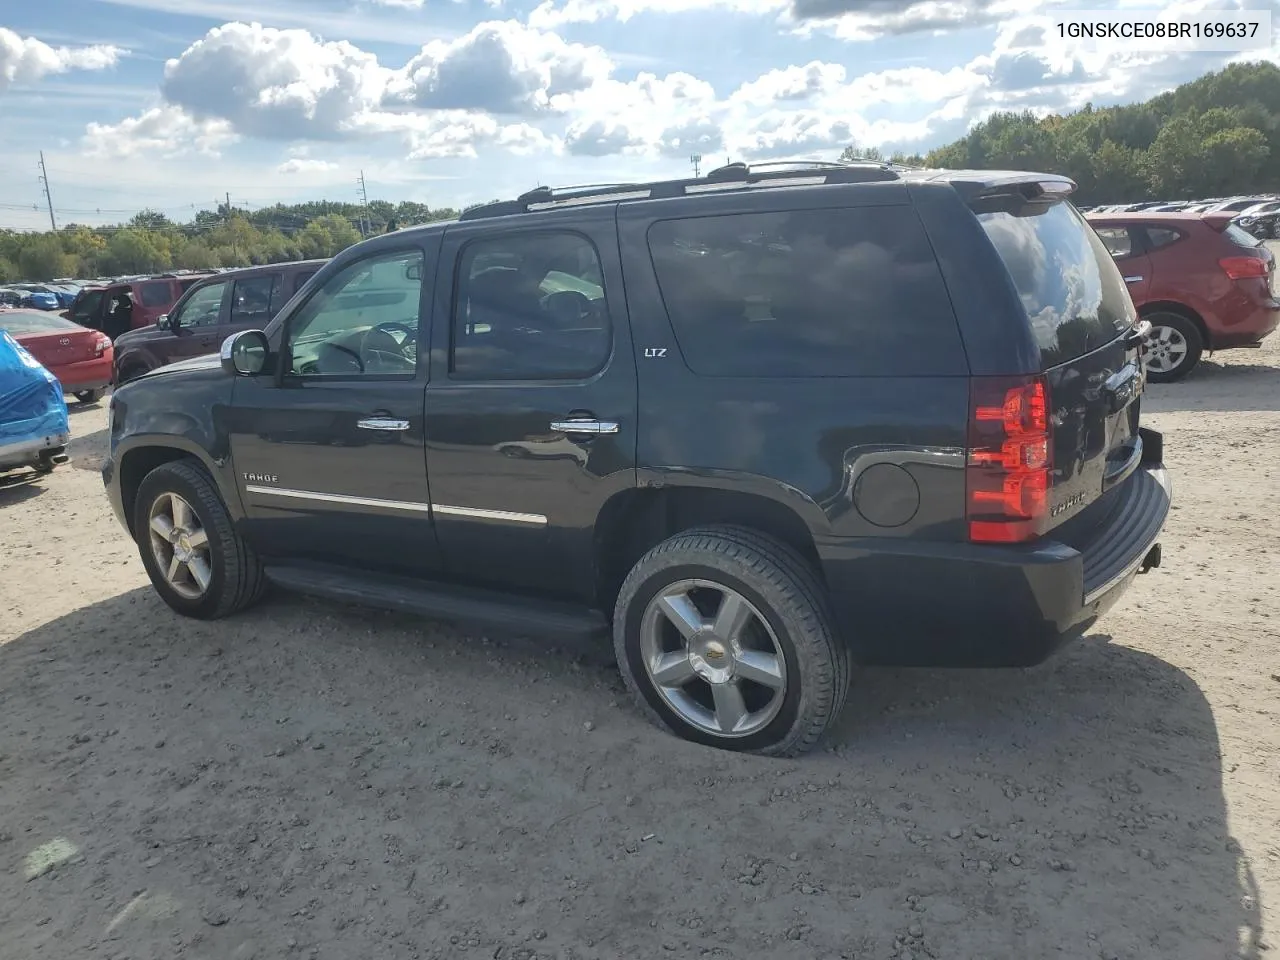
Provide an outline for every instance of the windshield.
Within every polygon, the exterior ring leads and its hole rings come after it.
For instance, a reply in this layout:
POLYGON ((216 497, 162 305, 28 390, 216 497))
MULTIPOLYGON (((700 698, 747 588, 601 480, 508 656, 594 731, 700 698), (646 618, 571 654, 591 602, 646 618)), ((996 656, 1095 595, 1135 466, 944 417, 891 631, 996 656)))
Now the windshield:
POLYGON ((1040 351, 1043 370, 1073 360, 1114 339, 1132 326, 1137 317, 1122 278, 1102 240, 1069 203, 1063 202, 1028 217, 1001 212, 978 215, 987 235, 1006 264, 1030 322, 1040 351))

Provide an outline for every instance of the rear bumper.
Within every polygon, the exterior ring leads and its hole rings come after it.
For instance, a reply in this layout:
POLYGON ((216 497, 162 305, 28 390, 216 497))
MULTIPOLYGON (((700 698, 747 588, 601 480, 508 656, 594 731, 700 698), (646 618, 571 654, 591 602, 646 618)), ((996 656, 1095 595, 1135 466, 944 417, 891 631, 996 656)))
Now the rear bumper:
POLYGON ((105 388, 113 382, 113 359, 110 352, 96 359, 57 366, 51 370, 62 385, 65 391, 70 393, 105 388))
POLYGON ((828 541, 817 544, 838 621, 860 662, 879 665, 946 667, 1018 667, 1041 663, 1063 644, 1082 635, 1118 601, 1140 570, 1159 563, 1159 539, 1171 506, 1171 482, 1160 461, 1160 435, 1145 430, 1147 462, 1109 496, 1104 519, 1073 544, 1047 539, 1027 548, 955 544, 920 544, 890 540, 828 541))
POLYGON ((1230 324, 1223 324, 1218 330, 1211 330, 1211 349, 1216 350, 1253 346, 1259 343, 1274 332, 1280 324, 1280 301, 1269 300, 1262 304, 1250 303, 1250 309, 1237 316, 1233 316, 1230 324))
POLYGON ((42 457, 47 457, 62 453, 70 439, 69 434, 53 434, 51 435, 19 440, 0 445, 0 471, 38 464, 42 457))

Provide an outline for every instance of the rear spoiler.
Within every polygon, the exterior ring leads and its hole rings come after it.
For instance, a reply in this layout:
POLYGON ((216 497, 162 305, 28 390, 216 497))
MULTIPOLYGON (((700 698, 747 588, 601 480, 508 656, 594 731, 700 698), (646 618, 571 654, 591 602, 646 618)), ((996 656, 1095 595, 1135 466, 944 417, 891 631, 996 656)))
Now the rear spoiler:
POLYGON ((1212 228, 1218 232, 1223 232, 1226 228, 1238 215, 1237 213, 1225 212, 1215 212, 1201 215, 1201 220, 1212 228))
POLYGON ((1003 212, 1018 216, 1030 216, 1035 215, 1069 198, 1076 188, 1076 183, 1068 178, 1050 175, 1025 174, 1021 175, 978 182, 968 181, 955 182, 955 186, 975 213, 1003 212))

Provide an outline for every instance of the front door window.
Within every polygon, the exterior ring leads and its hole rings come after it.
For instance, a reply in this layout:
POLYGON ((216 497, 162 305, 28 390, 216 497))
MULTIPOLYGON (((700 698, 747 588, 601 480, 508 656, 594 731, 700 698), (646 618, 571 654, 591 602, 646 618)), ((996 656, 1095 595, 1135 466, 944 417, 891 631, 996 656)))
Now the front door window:
POLYGON ((289 318, 286 340, 287 373, 302 377, 412 377, 417 370, 419 313, 424 269, 422 252, 416 249, 390 252, 351 263, 336 274, 289 318))

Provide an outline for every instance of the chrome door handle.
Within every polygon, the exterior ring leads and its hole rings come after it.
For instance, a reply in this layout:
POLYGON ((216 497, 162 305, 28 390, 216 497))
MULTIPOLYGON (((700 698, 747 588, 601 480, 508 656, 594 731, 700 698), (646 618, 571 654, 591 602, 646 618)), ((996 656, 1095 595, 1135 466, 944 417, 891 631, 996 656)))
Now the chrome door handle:
POLYGON ((410 429, 410 421, 388 418, 374 417, 362 419, 357 422, 357 427, 361 429, 390 432, 402 432, 410 429))
POLYGON ((1141 276, 1128 276, 1123 278, 1125 283, 1133 283, 1142 281, 1144 278, 1141 276))
POLYGON ((583 434, 598 435, 615 434, 619 432, 619 423, 610 421, 588 420, 576 420, 554 421, 550 425, 551 430, 571 434, 583 434))

